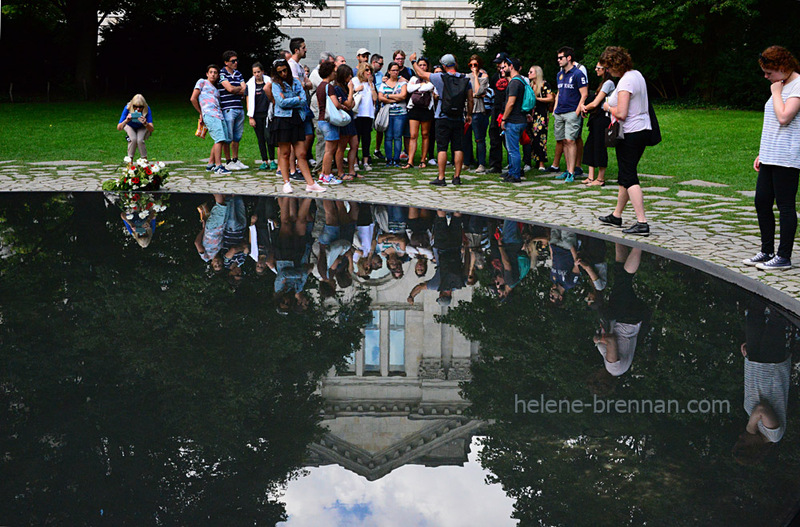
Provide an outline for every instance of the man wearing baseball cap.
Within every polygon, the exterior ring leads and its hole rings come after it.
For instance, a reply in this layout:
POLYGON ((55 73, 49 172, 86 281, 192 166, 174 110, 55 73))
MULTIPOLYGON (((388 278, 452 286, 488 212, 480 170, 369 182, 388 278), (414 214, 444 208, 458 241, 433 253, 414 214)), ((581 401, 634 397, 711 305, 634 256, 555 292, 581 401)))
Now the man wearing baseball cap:
POLYGON ((527 125, 527 115, 521 110, 527 81, 520 75, 521 63, 519 59, 511 57, 505 57, 504 62, 508 71, 509 83, 507 89, 507 99, 503 112, 503 116, 500 126, 505 131, 505 142, 508 153, 509 169, 505 181, 519 184, 522 173, 521 166, 520 143, 521 136, 527 125))
POLYGON ((410 59, 416 75, 422 82, 431 81, 440 96, 435 108, 437 153, 438 177, 430 182, 434 186, 446 186, 445 173, 448 146, 451 145, 454 156, 455 172, 452 182, 455 186, 461 184, 460 175, 463 163, 463 150, 464 128, 472 121, 473 99, 471 83, 468 77, 457 72, 457 64, 453 54, 447 54, 441 57, 440 61, 445 71, 441 73, 430 73, 419 68, 416 63, 416 53, 411 53, 410 59))

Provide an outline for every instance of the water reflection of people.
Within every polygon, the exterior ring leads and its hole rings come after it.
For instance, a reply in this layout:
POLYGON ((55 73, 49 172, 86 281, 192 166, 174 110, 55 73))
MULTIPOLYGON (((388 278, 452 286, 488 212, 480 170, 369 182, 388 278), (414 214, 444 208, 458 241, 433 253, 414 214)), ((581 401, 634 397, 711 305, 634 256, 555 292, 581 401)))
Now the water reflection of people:
POLYGON ((407 231, 408 208, 391 205, 386 207, 388 219, 387 225, 381 226, 381 232, 377 237, 377 248, 385 259, 387 267, 395 279, 399 279, 403 278, 404 274, 403 264, 410 259, 406 254, 406 249, 408 242, 407 231))
POLYGON ((275 304, 278 312, 285 314, 291 310, 302 311, 308 306, 308 300, 303 293, 304 288, 311 270, 306 249, 314 219, 311 213, 311 208, 313 201, 309 198, 296 198, 280 197, 278 201, 281 213, 281 223, 275 248, 275 269, 276 275, 274 287, 275 293, 275 304))
POLYGON ((779 442, 784 435, 786 428, 786 414, 791 368, 791 347, 792 328, 787 320, 762 304, 753 304, 746 311, 746 340, 741 346, 741 352, 744 358, 744 408, 749 417, 745 430, 740 435, 732 451, 734 459, 742 465, 751 465, 760 462, 766 454, 771 444, 779 442))
POLYGON ((577 286, 580 278, 580 270, 578 265, 577 234, 559 229, 551 229, 549 245, 552 262, 550 277, 553 283, 550 290, 549 299, 556 305, 563 305, 565 292, 577 286))
POLYGON ((409 304, 414 304, 416 296, 424 290, 436 290, 439 294, 436 302, 443 307, 449 306, 452 300, 453 291, 464 287, 465 283, 464 263, 462 257, 462 247, 463 225, 461 213, 453 213, 448 220, 446 211, 438 210, 433 223, 433 244, 434 256, 437 263, 436 272, 432 278, 415 286, 410 293, 407 299, 409 304))
POLYGON ((432 234, 431 230, 433 213, 432 209, 422 209, 411 206, 408 210, 408 219, 407 223, 408 233, 408 242, 406 245, 406 254, 410 257, 415 259, 415 274, 419 277, 424 277, 428 273, 428 262, 434 260, 434 256, 431 243, 432 234))
POLYGON ((590 377, 588 385, 594 394, 606 395, 612 392, 615 386, 615 379, 628 371, 633 361, 639 333, 648 308, 644 302, 638 297, 634 289, 634 277, 639 268, 642 253, 641 249, 635 248, 631 249, 620 244, 615 244, 615 262, 612 273, 613 283, 611 287, 607 304, 600 308, 601 326, 599 334, 594 337, 594 342, 603 359, 604 368, 598 371, 590 377))
POLYGON ((523 241, 520 223, 512 220, 504 220, 503 225, 497 231, 491 244, 491 263, 495 274, 494 279, 494 286, 499 298, 506 298, 525 276, 530 269, 530 258, 522 252, 523 241))
POLYGON ((227 208, 225 204, 225 200, 223 194, 214 194, 214 204, 210 210, 205 202, 197 207, 201 217, 202 227, 196 238, 194 243, 200 257, 204 262, 211 262, 212 269, 216 272, 220 272, 223 268, 222 256, 220 252, 222 245, 224 227, 227 208))
POLYGON ((325 215, 325 225, 321 234, 318 239, 318 248, 317 271, 320 281, 320 292, 323 297, 332 297, 335 293, 337 284, 342 289, 349 287, 352 283, 353 257, 353 240, 356 230, 356 222, 359 210, 358 204, 341 201, 324 200, 323 204, 325 215))

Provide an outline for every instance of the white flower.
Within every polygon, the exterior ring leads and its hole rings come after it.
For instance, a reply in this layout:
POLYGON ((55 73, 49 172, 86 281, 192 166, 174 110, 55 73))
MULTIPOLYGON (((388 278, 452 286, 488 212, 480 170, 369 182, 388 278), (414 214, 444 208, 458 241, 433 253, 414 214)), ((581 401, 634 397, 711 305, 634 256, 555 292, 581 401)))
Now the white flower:
POLYGON ((130 176, 133 176, 135 174, 135 170, 129 168, 127 171, 130 176))
POLYGON ((125 156, 123 160, 126 163, 131 163, 132 159, 130 156, 125 156))
POLYGON ((137 159, 136 163, 139 167, 143 168, 147 166, 147 161, 142 158, 138 158, 140 159, 137 159))
POLYGON ((165 167, 165 163, 161 161, 160 161, 157 163, 160 168, 164 168, 165 167))
POLYGON ((147 211, 143 211, 139 213, 139 215, 140 219, 144 219, 148 217, 149 213, 147 211))
POLYGON ((127 215, 126 213, 126 217, 128 220, 132 220, 134 216, 132 213, 128 213, 127 215))
POLYGON ((160 171, 160 167, 156 165, 152 167, 152 172, 155 173, 159 172, 160 171))

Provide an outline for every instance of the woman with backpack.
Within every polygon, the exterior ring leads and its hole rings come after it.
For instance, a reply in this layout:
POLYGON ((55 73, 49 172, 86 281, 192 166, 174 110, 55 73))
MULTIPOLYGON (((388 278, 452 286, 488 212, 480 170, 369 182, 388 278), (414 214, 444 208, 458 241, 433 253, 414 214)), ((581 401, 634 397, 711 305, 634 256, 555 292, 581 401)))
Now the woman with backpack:
MULTIPOLYGON (((410 128, 410 139, 407 164, 401 168, 408 169, 414 167, 414 158, 417 147, 417 139, 421 130, 422 139, 420 168, 425 168, 430 136, 431 125, 434 118, 434 85, 429 81, 422 81, 418 76, 413 76, 407 86, 407 92, 411 94, 407 106, 408 111, 407 116, 410 128)), ((429 60, 422 56, 416 63, 423 71, 429 71, 429 60)))

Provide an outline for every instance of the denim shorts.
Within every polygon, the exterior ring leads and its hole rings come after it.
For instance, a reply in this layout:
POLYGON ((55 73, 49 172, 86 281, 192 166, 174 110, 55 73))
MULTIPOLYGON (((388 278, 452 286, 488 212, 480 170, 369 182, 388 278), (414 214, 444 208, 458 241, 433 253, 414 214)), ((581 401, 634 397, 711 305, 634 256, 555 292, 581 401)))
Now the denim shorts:
POLYGON ((323 230, 318 239, 319 243, 322 245, 328 246, 340 238, 340 234, 341 228, 337 226, 324 225, 323 230))
POLYGON ((222 119, 207 115, 203 117, 203 121, 206 126, 207 127, 212 138, 215 143, 226 142, 230 142, 230 137, 228 133, 228 129, 222 119))
POLYGON ((338 141, 340 138, 340 134, 339 127, 332 125, 326 121, 318 121, 317 125, 319 129, 323 135, 325 141, 338 141))
POLYGON ((304 122, 304 132, 306 136, 314 135, 314 117, 313 113, 309 111, 304 122))
POLYGON ((235 108, 231 109, 226 109, 222 111, 228 132, 228 142, 239 142, 242 138, 244 126, 244 111, 240 108, 235 108))

